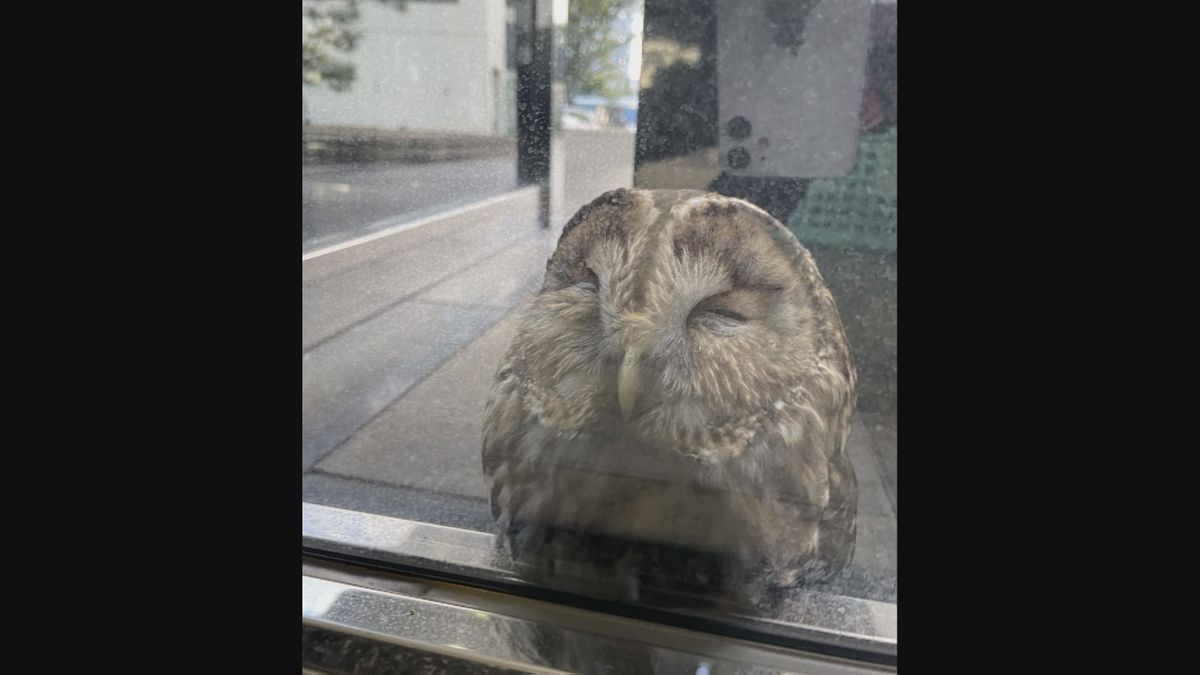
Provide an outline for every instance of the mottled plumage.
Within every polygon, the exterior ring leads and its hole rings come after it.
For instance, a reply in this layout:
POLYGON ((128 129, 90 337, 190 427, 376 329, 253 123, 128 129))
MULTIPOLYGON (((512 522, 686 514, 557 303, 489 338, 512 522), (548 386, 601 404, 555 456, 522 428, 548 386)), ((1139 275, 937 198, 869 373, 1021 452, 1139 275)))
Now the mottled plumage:
POLYGON ((581 209, 564 229, 547 267, 543 286, 524 311, 515 339, 501 364, 484 418, 483 462, 501 542, 523 571, 540 581, 630 600, 657 588, 725 589, 737 598, 757 603, 768 589, 841 569, 853 557, 857 484, 845 447, 855 403, 855 371, 837 309, 808 251, 772 216, 744 201, 696 191, 620 190, 608 192, 581 209))

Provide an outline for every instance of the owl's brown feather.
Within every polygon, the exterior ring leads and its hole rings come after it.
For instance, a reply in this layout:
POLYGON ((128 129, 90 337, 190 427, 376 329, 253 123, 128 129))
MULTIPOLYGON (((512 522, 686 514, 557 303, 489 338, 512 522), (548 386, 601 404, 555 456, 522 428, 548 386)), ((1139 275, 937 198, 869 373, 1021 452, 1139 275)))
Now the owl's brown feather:
POLYGON ((485 414, 483 461, 502 543, 542 581, 604 586, 618 596, 638 595, 640 580, 690 577, 693 584, 719 583, 736 593, 756 599, 767 586, 792 584, 809 574, 834 572, 849 563, 854 550, 857 483, 845 447, 855 403, 855 371, 836 306, 807 250, 776 220, 748 202, 696 191, 622 190, 606 193, 581 210, 564 229, 547 269, 542 290, 531 300, 501 367, 485 414), (684 552, 674 557, 649 553, 650 547, 684 552), (693 563, 711 558, 717 567, 693 563))

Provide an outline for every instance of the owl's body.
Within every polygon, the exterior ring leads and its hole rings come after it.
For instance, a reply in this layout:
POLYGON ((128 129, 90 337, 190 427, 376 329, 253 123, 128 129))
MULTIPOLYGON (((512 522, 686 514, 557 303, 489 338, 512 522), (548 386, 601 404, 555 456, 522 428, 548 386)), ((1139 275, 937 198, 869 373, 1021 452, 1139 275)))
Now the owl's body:
POLYGON ((483 461, 501 541, 521 568, 544 583, 579 586, 625 599, 658 585, 718 586, 754 603, 768 587, 792 585, 810 573, 825 574, 843 568, 854 552, 857 488, 845 446, 855 403, 855 373, 840 318, 811 256, 777 220, 747 202, 697 191, 615 190, 586 205, 565 228, 548 265, 543 286, 524 313, 512 345, 500 367, 485 415, 483 461))

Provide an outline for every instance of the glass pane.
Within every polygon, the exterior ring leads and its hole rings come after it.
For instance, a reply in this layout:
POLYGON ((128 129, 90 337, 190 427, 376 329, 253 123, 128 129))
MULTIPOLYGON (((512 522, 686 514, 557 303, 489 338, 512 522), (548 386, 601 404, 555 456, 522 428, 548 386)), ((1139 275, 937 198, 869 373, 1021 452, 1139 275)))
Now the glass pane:
POLYGON ((894 655, 896 627, 896 3, 865 0, 562 0, 408 2, 305 1, 303 499, 326 510, 305 512, 315 542, 354 542, 358 554, 436 566, 485 579, 526 583, 672 612, 699 613, 778 637, 824 630, 831 641, 861 638, 894 655), (374 517, 353 522, 336 509, 374 517))
POLYGON ((507 192, 516 186, 516 140, 515 78, 511 50, 511 13, 502 2, 432 2, 416 0, 303 0, 303 191, 303 245, 305 253, 469 202, 507 192))

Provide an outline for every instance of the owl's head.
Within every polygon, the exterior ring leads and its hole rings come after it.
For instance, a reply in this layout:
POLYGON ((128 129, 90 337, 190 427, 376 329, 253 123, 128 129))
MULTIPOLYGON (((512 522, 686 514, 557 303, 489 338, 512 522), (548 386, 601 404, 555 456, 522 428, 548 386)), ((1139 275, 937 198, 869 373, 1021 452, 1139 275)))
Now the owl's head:
POLYGON ((746 201, 698 191, 620 190, 606 193, 581 209, 567 225, 548 264, 543 285, 522 321, 519 360, 536 381, 553 388, 535 408, 545 424, 564 430, 623 430, 647 444, 714 461, 747 446, 803 387, 821 386, 812 369, 831 369, 830 376, 853 384, 852 366, 837 311, 809 254, 777 220, 746 201))

